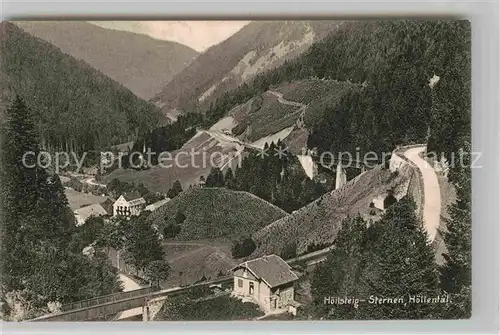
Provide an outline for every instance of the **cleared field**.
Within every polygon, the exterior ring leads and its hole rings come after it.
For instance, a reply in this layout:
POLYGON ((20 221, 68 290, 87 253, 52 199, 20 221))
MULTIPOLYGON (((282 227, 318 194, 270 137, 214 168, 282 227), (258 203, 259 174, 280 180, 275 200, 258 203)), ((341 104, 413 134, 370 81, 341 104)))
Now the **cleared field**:
POLYGON ((65 193, 68 200, 69 206, 73 211, 85 205, 95 204, 104 202, 108 198, 106 197, 98 196, 90 194, 79 192, 69 188, 65 188, 65 193))
POLYGON ((213 280, 225 275, 229 274, 231 268, 238 264, 231 258, 230 247, 222 248, 211 246, 203 246, 195 249, 175 257, 168 261, 172 271, 170 276, 165 284, 165 287, 173 287, 190 285, 203 280, 213 280))
POLYGON ((384 193, 389 189, 393 188, 400 193, 406 193, 408 186, 409 175, 415 172, 409 167, 404 168, 397 174, 393 174, 389 170, 379 167, 368 171, 347 183, 343 188, 324 195, 322 197, 297 211, 270 224, 253 235, 258 247, 251 257, 256 257, 272 253, 279 254, 288 243, 297 244, 297 254, 305 252, 308 245, 314 243, 318 244, 331 243, 335 240, 337 233, 341 227, 342 219, 358 215, 367 215, 370 210, 369 206, 372 199, 384 193))
MULTIPOLYGON (((229 157, 237 157, 241 152, 242 146, 234 142, 224 141, 205 131, 201 131, 190 140, 180 149, 171 153, 172 159, 168 161, 164 162, 164 167, 156 166, 146 170, 138 171, 131 169, 116 169, 108 175, 103 178, 105 183, 109 183, 112 179, 116 178, 122 181, 139 184, 143 183, 150 191, 166 193, 172 186, 175 181, 179 180, 183 188, 186 189, 191 185, 198 185, 201 176, 207 176, 213 166, 220 166, 229 161, 229 157)), ((233 159, 230 163, 236 163, 239 159, 233 159)))
POLYGON ((270 223, 286 215, 286 212, 271 204, 249 193, 234 191, 223 188, 207 188, 193 187, 179 195, 150 215, 149 219, 162 229, 165 225, 167 220, 173 219, 178 211, 182 212, 186 217, 185 221, 181 224, 182 230, 174 239, 181 241, 201 240, 217 238, 236 238, 242 235, 249 235, 270 223))

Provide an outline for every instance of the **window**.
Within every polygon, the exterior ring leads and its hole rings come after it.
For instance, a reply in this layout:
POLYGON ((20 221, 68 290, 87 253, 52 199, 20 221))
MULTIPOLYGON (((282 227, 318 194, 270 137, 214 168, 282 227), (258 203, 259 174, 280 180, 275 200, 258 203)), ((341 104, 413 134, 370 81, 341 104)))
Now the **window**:
POLYGON ((254 284, 255 283, 251 282, 249 284, 249 294, 252 295, 254 294, 254 284))
POLYGON ((238 279, 238 287, 241 287, 239 288, 243 287, 243 280, 242 279, 238 279))

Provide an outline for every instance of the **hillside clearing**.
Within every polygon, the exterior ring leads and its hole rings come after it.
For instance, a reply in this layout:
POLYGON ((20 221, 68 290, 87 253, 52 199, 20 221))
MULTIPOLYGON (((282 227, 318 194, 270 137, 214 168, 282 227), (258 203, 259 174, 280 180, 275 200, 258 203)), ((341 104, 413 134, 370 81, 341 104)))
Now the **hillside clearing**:
POLYGON ((171 267, 171 274, 167 281, 164 283, 163 287, 171 287, 191 285, 202 280, 214 280, 223 275, 228 275, 230 269, 237 264, 231 257, 230 242, 225 246, 208 245, 202 246, 191 245, 184 252, 176 254, 170 254, 172 246, 168 241, 164 241, 163 247, 167 255, 166 259, 171 267))
POLYGON ((94 195, 76 191, 69 188, 65 188, 65 193, 68 200, 69 206, 73 211, 87 205, 96 204, 104 202, 108 197, 98 196, 94 195))

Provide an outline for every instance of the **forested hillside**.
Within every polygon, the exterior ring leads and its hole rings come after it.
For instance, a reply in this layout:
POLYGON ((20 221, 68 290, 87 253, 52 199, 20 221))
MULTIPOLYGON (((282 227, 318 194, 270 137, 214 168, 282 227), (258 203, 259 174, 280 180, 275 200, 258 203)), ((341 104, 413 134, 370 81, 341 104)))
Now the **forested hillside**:
POLYGON ((382 21, 345 21, 336 32, 325 39, 316 43, 304 54, 280 67, 257 76, 250 82, 220 97, 206 112, 206 120, 217 120, 234 106, 280 83, 313 77, 332 79, 363 84, 363 90, 350 93, 334 106, 322 105, 322 117, 311 126, 312 133, 309 138, 309 147, 317 146, 321 150, 345 151, 360 147, 361 152, 372 150, 377 152, 391 150, 398 144, 417 142, 425 142, 429 135, 429 149, 447 154, 457 151, 464 141, 470 141, 470 21, 446 21, 386 20, 382 21), (438 81, 430 86, 430 78, 440 77, 438 81))
POLYGON ((432 246, 427 243, 426 236, 415 214, 415 203, 409 198, 403 198, 386 211, 379 224, 370 225, 360 217, 350 219, 345 222, 337 237, 336 248, 332 251, 327 260, 315 270, 311 284, 313 303, 311 307, 314 317, 332 320, 411 319, 436 319, 444 317, 446 308, 452 304, 434 303, 420 304, 402 303, 369 303, 368 299, 375 297, 384 298, 391 298, 421 295, 432 297, 446 293, 440 290, 438 268, 434 261, 432 246), (340 297, 354 297, 359 300, 359 307, 348 304, 328 305, 324 303, 324 297, 334 293, 340 297))
POLYGON ((82 59, 93 67, 125 86, 138 96, 144 99, 150 99, 161 90, 162 86, 169 82, 174 76, 185 68, 198 54, 195 50, 179 43, 154 39, 146 35, 103 28, 83 21, 19 21, 14 23, 29 33, 41 38, 60 48, 64 52, 78 59, 82 59))
POLYGON ((212 187, 224 187, 234 190, 249 192, 273 204, 290 213, 312 202, 328 191, 332 189, 334 182, 333 178, 327 174, 322 174, 312 180, 307 177, 297 158, 287 150, 284 143, 280 141, 276 143, 266 144, 263 150, 264 154, 257 151, 250 152, 243 160, 241 166, 235 166, 234 170, 229 168, 224 172, 214 167, 206 178, 205 186, 212 187))
POLYGON ((429 149, 449 155, 465 142, 470 141, 470 23, 466 21, 447 21, 385 20, 381 21, 346 21, 333 33, 323 40, 313 44, 307 52, 275 69, 257 75, 251 80, 217 98, 205 111, 202 123, 197 116, 193 124, 210 126, 226 115, 235 106, 243 103, 274 86, 287 82, 314 77, 347 81, 360 85, 364 89, 351 92, 342 98, 341 103, 320 104, 313 115, 323 115, 308 126, 311 131, 308 141, 309 147, 316 147, 320 150, 348 151, 360 146, 360 153, 368 151, 389 151, 399 144, 429 141, 429 149))
POLYGON ((223 93, 236 87, 261 72, 280 65, 287 59, 291 59, 303 52, 315 41, 321 39, 329 32, 335 29, 340 21, 255 21, 250 23, 226 40, 217 45, 213 46, 199 56, 160 91, 153 100, 166 110, 179 109, 186 111, 196 110, 200 106, 205 106, 223 93))
POLYGON ((94 241, 91 235, 97 235, 97 230, 91 228, 86 234, 81 234, 85 228, 75 226, 75 218, 70 208, 59 177, 41 166, 43 162, 36 165, 36 158, 28 156, 26 164, 23 164, 24 153, 31 152, 38 154, 40 150, 37 133, 31 113, 20 97, 16 97, 9 106, 6 112, 6 121, 0 127, 1 158, 0 182, 2 186, 0 190, 1 266, 0 318, 4 320, 19 321, 36 317, 49 312, 57 312, 62 304, 120 291, 121 287, 117 277, 118 271, 111 264, 106 254, 94 247, 92 255, 83 255, 82 250, 94 241))
MULTIPOLYGON (((57 148, 65 148, 76 151, 91 150, 118 143, 135 131, 149 129, 158 123, 160 115, 153 105, 138 98, 130 91, 82 61, 73 58, 52 45, 23 31, 19 27, 7 22, 2 22, 0 36, 2 64, 1 68, 2 98, 8 98, 17 93, 24 98, 27 105, 35 115, 36 125, 43 146, 57 148)), ((5 100, 0 105, 5 106, 5 100)))

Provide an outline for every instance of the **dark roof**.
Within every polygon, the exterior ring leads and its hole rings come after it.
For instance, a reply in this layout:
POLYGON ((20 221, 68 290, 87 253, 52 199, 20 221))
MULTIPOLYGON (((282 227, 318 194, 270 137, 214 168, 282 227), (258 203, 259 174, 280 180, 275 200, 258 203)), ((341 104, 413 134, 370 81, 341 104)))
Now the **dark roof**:
POLYGON ((115 201, 111 199, 108 197, 105 201, 100 203, 103 208, 108 212, 108 214, 112 215, 113 213, 113 205, 115 201))
POLYGON ((252 260, 240 264, 233 269, 233 271, 241 267, 245 267, 256 276, 268 284, 271 288, 278 286, 297 280, 298 278, 287 263, 280 257, 276 255, 268 255, 252 260))
POLYGON ((141 198, 140 192, 134 191, 132 192, 131 192, 123 194, 125 200, 130 201, 140 198, 141 198))

